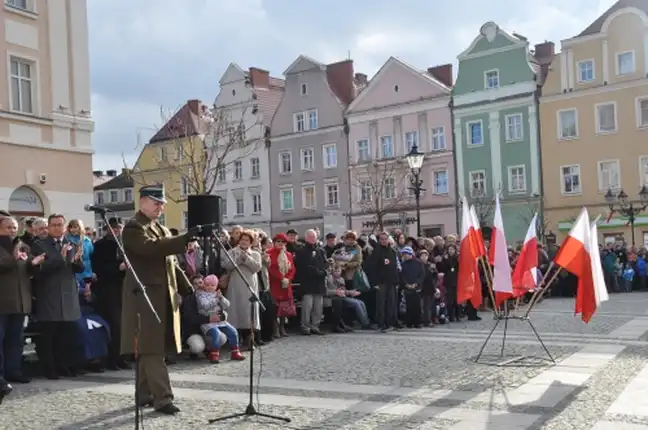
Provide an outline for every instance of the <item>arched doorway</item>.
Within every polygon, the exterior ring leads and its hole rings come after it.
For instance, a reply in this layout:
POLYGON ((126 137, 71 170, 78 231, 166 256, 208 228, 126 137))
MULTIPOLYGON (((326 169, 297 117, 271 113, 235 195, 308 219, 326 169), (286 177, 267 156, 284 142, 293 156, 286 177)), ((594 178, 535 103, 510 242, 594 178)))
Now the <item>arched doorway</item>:
POLYGON ((9 199, 9 205, 8 210, 13 216, 19 219, 30 217, 42 217, 45 211, 43 203, 41 198, 37 192, 28 186, 21 186, 13 191, 9 199))

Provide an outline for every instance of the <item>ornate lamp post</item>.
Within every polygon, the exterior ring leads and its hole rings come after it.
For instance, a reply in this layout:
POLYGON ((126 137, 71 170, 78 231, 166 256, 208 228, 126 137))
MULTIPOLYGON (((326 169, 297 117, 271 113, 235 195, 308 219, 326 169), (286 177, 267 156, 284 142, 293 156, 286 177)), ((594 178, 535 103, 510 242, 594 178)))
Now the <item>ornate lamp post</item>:
POLYGON ((419 152, 416 144, 412 146, 410 151, 406 156, 409 167, 411 171, 410 182, 411 186, 409 189, 413 191, 415 198, 416 206, 417 238, 422 236, 421 226, 420 205, 420 198, 421 194, 424 189, 422 188, 423 182, 420 178, 420 174, 424 159, 424 153, 419 152))
POLYGON ((627 217, 629 221, 631 229, 631 242, 634 247, 635 243, 635 225, 636 217, 648 207, 648 188, 643 185, 638 194, 639 196, 639 202, 633 202, 628 200, 628 195, 621 189, 617 195, 615 195, 610 188, 604 196, 606 202, 608 205, 611 212, 617 212, 623 216, 627 217))

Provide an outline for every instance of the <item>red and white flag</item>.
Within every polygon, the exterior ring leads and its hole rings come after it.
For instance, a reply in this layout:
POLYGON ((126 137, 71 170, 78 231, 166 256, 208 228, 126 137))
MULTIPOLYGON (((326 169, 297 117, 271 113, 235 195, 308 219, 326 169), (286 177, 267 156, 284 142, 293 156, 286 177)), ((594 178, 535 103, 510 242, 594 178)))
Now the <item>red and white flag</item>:
POLYGON ((496 203, 489 252, 489 261, 493 266, 493 280, 492 285, 495 295, 496 306, 498 306, 503 302, 513 296, 513 286, 511 276, 511 269, 508 256, 507 243, 504 228, 499 196, 499 193, 496 197, 496 203))
POLYGON ((464 197, 463 202, 461 235, 459 255, 459 264, 457 282, 457 302, 461 303, 469 300, 476 309, 482 304, 481 285, 477 262, 480 255, 479 246, 476 239, 476 233, 469 207, 466 199, 464 197))
POLYGON ((581 212, 555 258, 553 262, 578 277, 577 293, 575 307, 575 313, 580 314, 583 321, 588 323, 591 319, 599 305, 604 301, 609 300, 602 270, 598 246, 597 228, 595 223, 591 226, 587 209, 583 208, 581 212))
POLYGON ((518 297, 537 287, 538 276, 537 272, 538 262, 537 235, 536 228, 538 215, 536 213, 530 223, 526 235, 516 266, 514 270, 512 279, 515 292, 514 295, 518 297))
POLYGON ((484 257, 487 256, 487 253, 479 219, 474 204, 470 208, 470 213, 473 226, 474 230, 474 237, 479 255, 484 257))

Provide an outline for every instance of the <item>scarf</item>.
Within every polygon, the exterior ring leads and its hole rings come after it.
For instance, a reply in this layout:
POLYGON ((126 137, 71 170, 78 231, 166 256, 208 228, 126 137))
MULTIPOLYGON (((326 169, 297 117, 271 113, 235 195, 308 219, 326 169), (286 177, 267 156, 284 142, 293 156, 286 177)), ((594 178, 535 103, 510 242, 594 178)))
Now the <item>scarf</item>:
POLYGON ((192 276, 196 275, 196 253, 192 251, 193 252, 186 252, 185 255, 185 260, 187 264, 187 275, 191 277, 192 276))
POLYGON ((291 269, 291 265, 287 257, 285 248, 284 250, 283 248, 279 253, 277 257, 278 267, 281 274, 285 276, 290 270, 291 269))

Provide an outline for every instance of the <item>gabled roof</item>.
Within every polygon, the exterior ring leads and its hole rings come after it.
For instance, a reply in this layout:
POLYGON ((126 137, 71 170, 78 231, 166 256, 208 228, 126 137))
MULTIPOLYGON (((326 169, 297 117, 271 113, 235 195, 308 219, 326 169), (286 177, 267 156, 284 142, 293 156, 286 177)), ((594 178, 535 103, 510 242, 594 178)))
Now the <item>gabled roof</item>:
POLYGON ((404 69, 413 75, 438 88, 442 91, 446 92, 450 95, 451 88, 441 82, 426 72, 423 72, 410 65, 397 57, 391 56, 371 79, 366 86, 350 104, 346 112, 351 112, 376 86, 390 65, 396 65, 404 69))
POLYGON ((460 60, 470 54, 477 44, 482 38, 487 38, 491 37, 491 32, 493 39, 497 34, 501 34, 510 41, 515 44, 527 43, 527 41, 508 32, 500 27, 499 25, 492 21, 489 21, 482 25, 479 32, 479 35, 475 37, 467 49, 466 49, 456 57, 460 60))
POLYGON ((149 143, 154 143, 168 140, 179 139, 187 137, 205 134, 209 131, 209 123, 203 119, 204 114, 209 112, 209 107, 199 100, 195 99, 187 102, 167 121, 149 141, 149 143))
POLYGON ((614 14, 624 8, 635 8, 640 10, 647 14, 648 14, 648 0, 619 0, 614 4, 583 31, 575 37, 579 37, 597 34, 601 32, 606 21, 614 14))
POLYGON ((299 55, 299 56, 283 73, 284 76, 290 73, 294 67, 302 61, 305 61, 313 64, 313 68, 318 67, 324 70, 325 66, 325 65, 305 55, 299 55))
POLYGON ((117 189, 132 188, 134 185, 134 181, 130 172, 123 172, 117 176, 94 187, 94 190, 97 191, 113 189, 117 189))
POLYGON ((222 86, 223 83, 232 82, 233 79, 237 78, 244 79, 247 73, 242 69, 235 63, 230 63, 230 64, 219 80, 219 82, 222 86))

